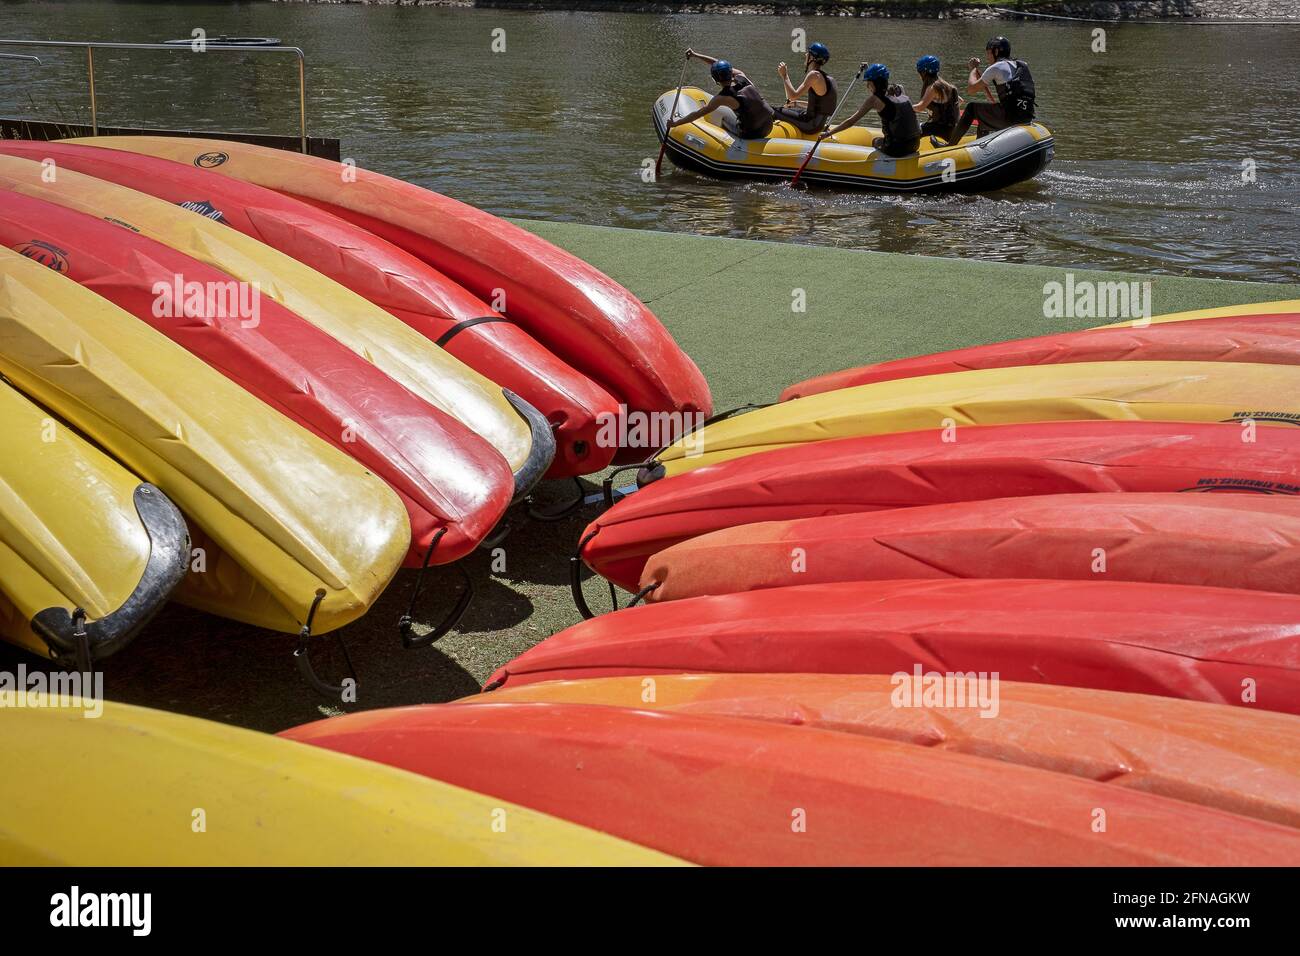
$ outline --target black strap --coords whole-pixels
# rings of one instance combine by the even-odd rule
[[[502,322],[509,323],[513,321],[502,315],[492,315],[463,320],[454,325],[436,340],[435,345],[446,348],[447,343],[461,331],[480,324]]]

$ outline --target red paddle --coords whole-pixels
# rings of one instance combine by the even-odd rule
[[[790,188],[795,188],[803,172],[813,157],[822,139],[820,138],[815,141],[804,160],[790,182]],[[847,99],[862,72],[861,68],[855,74],[843,97],[842,96],[827,123],[828,129],[840,105]]]

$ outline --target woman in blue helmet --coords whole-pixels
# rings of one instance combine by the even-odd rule
[[[871,92],[866,101],[852,116],[823,135],[830,136],[853,126],[871,110],[877,111],[881,118],[883,135],[873,140],[873,146],[887,156],[902,157],[916,152],[919,146],[921,131],[912,103],[899,86],[889,86],[890,72],[884,64],[875,63],[863,68],[862,76],[867,82]]]
[[[961,99],[955,86],[940,76],[941,64],[938,56],[926,55],[917,60],[916,68],[922,82],[922,98],[914,107],[916,114],[928,113],[930,118],[921,124],[921,136],[932,135],[944,140],[950,137],[959,120]]]
[[[745,139],[765,138],[773,127],[774,111],[744,73],[732,67],[728,61],[714,58],[688,49],[687,56],[710,64],[710,74],[721,88],[704,107],[669,124],[670,127],[687,124],[708,115],[721,107],[728,107],[735,116],[725,116],[721,125],[733,135]]]
[[[789,79],[787,65],[783,62],[778,65],[777,71],[783,82],[786,94],[786,105],[775,109],[776,116],[788,122],[803,132],[812,133],[820,132],[834,114],[838,101],[838,90],[833,77],[824,68],[830,57],[830,51],[823,43],[815,42],[809,46],[805,56],[805,76],[799,87],[795,88]],[[806,104],[802,110],[798,108],[798,100],[806,95]]]

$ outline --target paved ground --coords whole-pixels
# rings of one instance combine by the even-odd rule
[[[781,386],[809,375],[870,361],[1099,323],[1089,318],[1047,320],[1043,316],[1044,284],[1064,281],[1065,269],[938,259],[740,240],[693,237],[567,224],[527,223],[532,228],[617,278],[648,303],[709,377],[718,409],[775,397]],[[403,572],[368,616],[343,631],[361,679],[358,707],[367,708],[446,700],[475,692],[492,669],[578,619],[567,590],[568,558],[592,508],[569,520],[544,525],[513,514],[514,529],[505,543],[507,570],[494,576],[486,554],[474,555],[465,563],[478,594],[460,629],[429,650],[403,652],[394,627],[413,586],[414,572]],[[277,730],[335,712],[301,682],[290,659],[294,639],[171,606],[106,671],[106,690],[109,697],[266,730]],[[1155,313],[1300,296],[1300,285],[1268,285],[1155,276],[1152,291]],[[449,606],[461,578],[453,569],[434,569],[427,620]],[[41,662],[0,644],[0,670]],[[1075,280],[1140,281],[1142,276],[1076,272]],[[571,483],[542,488],[543,506],[572,494]],[[319,669],[341,676],[341,660],[326,654]],[[597,610],[603,591],[592,581],[586,591]],[[807,311],[791,311],[802,288]]]

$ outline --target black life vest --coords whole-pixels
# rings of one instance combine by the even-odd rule
[[[738,79],[721,90],[719,94],[731,97],[738,102],[739,107],[736,111],[741,138],[761,138],[770,132],[774,116],[774,111],[751,82]]]
[[[1034,119],[1036,103],[1035,85],[1028,64],[1022,60],[1009,61],[1012,71],[1011,80],[1005,84],[996,84],[999,101],[1010,119],[1018,123],[1028,123]]]
[[[818,94],[810,87],[807,93],[807,108],[805,112],[805,118],[811,120],[820,119],[829,119],[835,112],[838,102],[838,89],[833,77],[824,71],[815,71],[820,73],[826,83],[826,94]]]
[[[884,104],[880,111],[884,137],[887,143],[902,145],[911,142],[918,142],[921,135],[920,125],[910,100],[906,95],[886,95],[880,98]]]
[[[955,88],[949,91],[949,97],[946,101],[932,100],[928,107],[930,119],[934,124],[944,127],[955,127],[959,119],[959,98]]]

